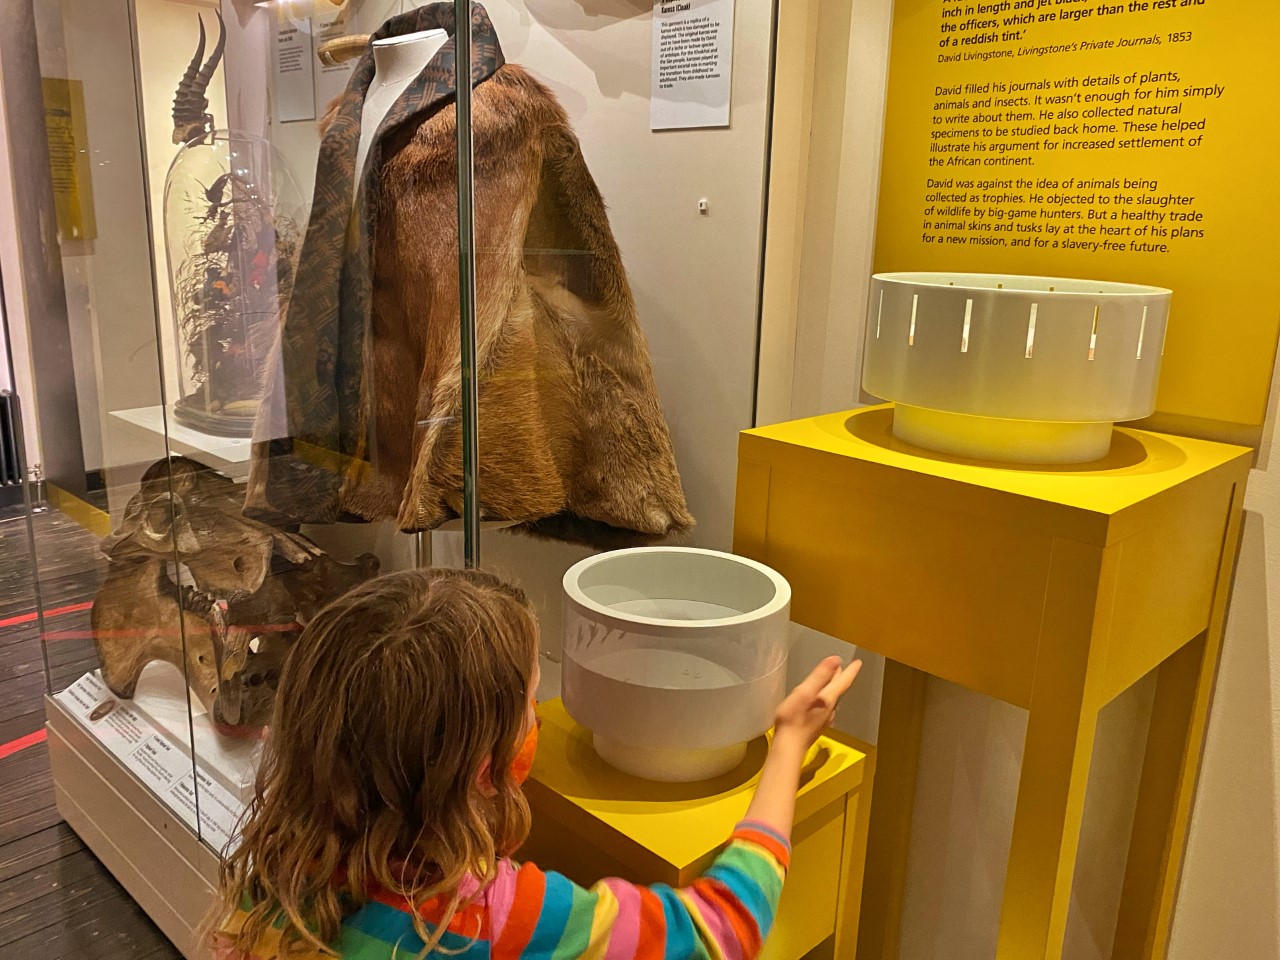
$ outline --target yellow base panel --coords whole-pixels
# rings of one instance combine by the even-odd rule
[[[111,521],[108,514],[78,497],[52,484],[46,484],[48,503],[86,530],[100,538],[104,538],[111,533]]]
[[[923,451],[893,437],[893,406],[880,406],[750,430],[741,436],[734,549],[779,570],[792,583],[794,620],[888,657],[881,718],[876,810],[872,812],[860,960],[896,957],[926,676],[939,677],[1030,710],[997,957],[1008,960],[1060,957],[1097,715],[1105,704],[1154,669],[1160,671],[1157,709],[1149,741],[1116,941],[1117,957],[1163,957],[1198,764],[1252,451],[1247,448],[1137,430],[1117,429],[1109,456],[1095,463],[1059,466],[993,464]]]
[[[532,833],[520,856],[588,886],[609,875],[640,883],[688,884],[709,865],[747,809],[768,748],[765,737],[752,744],[742,766],[719,778],[694,784],[664,784],[635,778],[607,766],[592,749],[590,733],[571,719],[558,699],[539,705],[543,722],[537,758],[526,792],[534,812]],[[792,865],[766,955],[771,960],[797,960],[834,937],[837,957],[850,957],[856,936],[866,832],[867,803],[860,802],[870,786],[868,747],[830,734],[814,746],[798,796]]]

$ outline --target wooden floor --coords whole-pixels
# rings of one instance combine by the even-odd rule
[[[52,509],[35,517],[37,561],[34,565],[22,510],[0,511],[0,753],[15,751],[0,757],[0,960],[156,960],[181,956],[60,818],[55,807],[47,747],[39,738],[44,727],[45,655],[57,691],[96,665],[88,630],[88,604],[101,580],[104,562],[96,548],[96,538]],[[56,612],[45,621],[46,641],[42,646],[40,630],[32,615],[37,606],[37,590],[44,610]]]

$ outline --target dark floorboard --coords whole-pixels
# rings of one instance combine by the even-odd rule
[[[27,644],[39,638],[40,630],[36,621],[13,624],[0,629],[0,650],[7,646],[12,646],[18,644]],[[0,620],[6,619],[1,614]]]
[[[66,855],[85,850],[84,844],[64,822],[39,832],[10,842],[0,848],[0,889],[27,872],[54,862]]]
[[[0,679],[0,722],[4,722],[30,712],[33,706],[39,707],[46,688],[43,673],[36,672]]]
[[[1,917],[0,936],[0,957],[58,958],[85,958],[89,960],[123,960],[147,953],[173,957],[179,955],[136,904],[127,898],[109,874],[103,871],[92,878],[65,886]],[[158,952],[166,946],[168,953]]]
[[[0,743],[6,743],[34,732],[41,728],[44,723],[44,712],[42,706],[27,713],[21,714],[0,722]]]
[[[54,826],[60,821],[55,808],[53,783],[47,755],[47,746],[42,742],[0,762],[3,777],[0,781],[0,849],[10,842]]]
[[[0,885],[0,916],[19,908],[70,884],[91,876],[101,875],[103,868],[93,855],[86,850],[78,850],[20,875],[21,882],[11,881]]]
[[[0,760],[0,960],[176,960],[181,956],[57,814],[46,744],[36,743]],[[36,609],[37,588],[44,610],[89,602],[101,583],[105,562],[97,548],[97,538],[52,509],[35,516],[38,564],[33,564],[26,525],[19,510],[0,511],[0,621],[24,617]],[[0,746],[44,728],[45,663],[39,622],[21,619],[0,629]],[[48,617],[42,627],[49,635],[47,654],[54,691],[61,689],[98,665],[89,633],[88,610]]]

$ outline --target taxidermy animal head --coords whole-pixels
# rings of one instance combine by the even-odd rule
[[[263,726],[269,719],[284,656],[306,622],[325,604],[378,572],[378,560],[367,553],[350,564],[335,561],[307,538],[245,518],[240,513],[243,496],[237,485],[189,459],[178,457],[154,463],[143,476],[139,490],[129,502],[119,527],[100,546],[110,560],[106,579],[95,600],[91,618],[104,681],[117,697],[132,698],[144,666],[157,659],[184,669],[189,685],[216,725],[223,728]]]
[[[216,11],[219,28],[219,34],[213,51],[207,61],[201,62],[205,51],[206,33],[202,17],[198,15],[199,37],[196,51],[184,75],[179,83],[173,104],[172,115],[174,127],[173,134],[173,144],[181,144],[204,140],[212,136],[215,127],[214,118],[209,112],[209,103],[206,95],[209,84],[221,60],[225,46],[225,25],[220,11]]]

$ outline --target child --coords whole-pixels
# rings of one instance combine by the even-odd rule
[[[746,818],[711,868],[688,888],[642,887],[609,878],[586,891],[559,875],[508,860],[528,834],[530,814],[521,790],[536,744],[537,624],[522,592],[489,574],[431,569],[386,575],[360,586],[322,611],[299,638],[283,669],[269,742],[238,848],[222,866],[215,955],[223,960],[334,956],[363,960],[459,955],[468,958],[668,958],[751,958],[758,954],[771,925],[787,864],[795,795],[805,753],[824,728],[860,668],[829,657],[779,706],[773,743]]]

